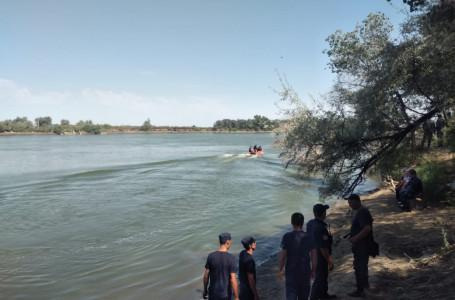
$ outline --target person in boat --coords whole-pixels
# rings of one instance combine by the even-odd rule
[[[248,152],[250,154],[254,153],[253,152],[252,146],[250,146]]]
[[[256,153],[258,149],[256,144],[255,146],[254,144],[254,148],[253,149],[255,153]]]
[[[259,146],[258,146],[257,150],[258,152],[263,150],[261,145]]]

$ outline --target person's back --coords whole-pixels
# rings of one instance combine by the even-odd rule
[[[302,229],[304,222],[304,216],[300,213],[294,213],[291,217],[291,223],[293,227],[293,231],[284,234],[281,244],[281,251],[279,265],[279,278],[284,279],[283,268],[285,269],[286,287],[286,299],[294,299],[308,299],[311,287],[311,277],[314,276],[317,264],[317,251],[313,239],[305,232]]]
[[[434,130],[435,124],[433,120],[431,119],[430,119],[425,122],[424,122],[422,126],[423,126],[424,131],[429,132],[433,132]]]
[[[315,248],[312,240],[309,234],[303,231],[293,231],[285,234],[283,238],[283,249],[287,249],[287,257],[285,266],[286,276],[289,276],[288,273],[297,276],[304,275],[309,277],[311,268],[310,264],[311,262],[310,253],[312,248]],[[302,268],[306,271],[301,272]]]
[[[235,256],[227,252],[216,251],[209,254],[205,268],[210,270],[209,299],[221,299],[226,298],[230,299],[232,294],[231,292],[230,275],[233,271],[235,274],[236,265]]]
[[[210,300],[220,300],[231,299],[232,293],[234,293],[236,300],[238,300],[238,291],[237,280],[234,274],[237,272],[236,261],[235,257],[231,254],[227,252],[229,250],[231,243],[231,237],[230,233],[226,232],[220,234],[219,237],[220,247],[218,251],[215,251],[209,254],[205,266],[205,271],[203,279],[204,286],[203,293],[203,298],[207,300],[207,295]]]
[[[437,130],[441,130],[446,124],[445,120],[441,117],[437,117],[439,118],[436,120],[435,126]]]
[[[416,176],[412,178],[411,178],[407,186],[408,188],[409,195],[410,197],[414,197],[419,196],[422,192],[423,194],[423,184],[421,180]]]

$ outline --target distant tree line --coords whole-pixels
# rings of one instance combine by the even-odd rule
[[[73,125],[67,119],[62,119],[59,124],[53,123],[50,116],[36,118],[33,123],[26,117],[20,117],[10,120],[0,121],[0,133],[10,132],[11,133],[23,133],[27,132],[46,133],[52,133],[60,135],[69,134],[100,134],[104,132],[111,132],[115,131],[119,133],[124,132],[138,131],[149,132],[197,132],[220,131],[226,130],[231,131],[243,130],[248,131],[270,131],[276,128],[279,123],[275,120],[270,120],[265,116],[255,115],[253,119],[243,120],[242,119],[232,120],[227,119],[216,121],[213,127],[198,127],[194,125],[190,126],[156,126],[152,125],[150,119],[147,119],[142,126],[114,126],[107,124],[96,124],[89,120],[82,120]]]
[[[274,130],[279,124],[279,120],[271,120],[264,116],[255,115],[253,119],[236,119],[238,120],[225,119],[216,121],[213,126],[214,130],[231,130],[229,131],[238,130],[244,130],[265,131]]]
[[[52,124],[52,117],[46,116],[48,117],[42,117],[36,118],[34,123],[26,117],[17,117],[16,119],[10,120],[0,121],[0,132],[18,132],[16,133],[29,132],[54,133],[56,134],[75,133],[79,133],[83,132],[91,134],[100,134],[104,130],[112,128],[113,126],[106,124],[103,125],[95,124],[90,120],[84,121],[79,121],[76,125],[71,125],[69,121],[64,119],[60,121],[60,124]]]

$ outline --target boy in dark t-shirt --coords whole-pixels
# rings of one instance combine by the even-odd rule
[[[239,257],[239,296],[240,300],[258,300],[259,298],[258,293],[256,287],[256,274],[255,261],[253,257],[253,252],[256,248],[256,243],[255,239],[251,236],[246,236],[241,241],[245,249],[240,252]]]
[[[203,298],[213,300],[224,300],[231,299],[232,291],[233,291],[236,300],[238,300],[238,289],[237,280],[235,274],[237,270],[235,257],[231,254],[227,252],[231,244],[231,237],[230,233],[223,233],[219,235],[220,247],[218,251],[213,252],[208,255],[205,267],[205,272],[203,280],[204,283]]]

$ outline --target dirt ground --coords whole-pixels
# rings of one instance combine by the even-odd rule
[[[438,207],[420,208],[408,213],[404,213],[397,207],[394,194],[390,188],[384,188],[374,193],[361,197],[363,204],[369,208],[374,219],[373,228],[375,239],[380,245],[380,255],[375,258],[370,258],[369,269],[370,288],[366,290],[366,299],[455,299],[455,207]],[[355,280],[352,266],[353,258],[349,241],[342,238],[349,230],[351,220],[354,214],[350,209],[346,201],[330,208],[326,221],[330,226],[334,241],[333,253],[335,268],[329,275],[329,293],[338,295],[338,299],[353,299],[346,294],[355,289]],[[269,261],[258,268],[257,280],[258,288],[261,299],[279,300],[285,298],[285,291],[284,282],[278,279],[278,256],[274,255]]]

